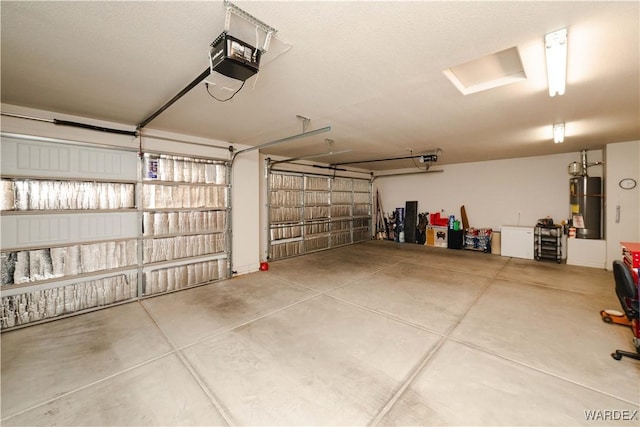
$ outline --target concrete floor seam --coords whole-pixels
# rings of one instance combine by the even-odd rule
[[[222,418],[224,419],[228,426],[234,426],[231,416],[221,402],[208,387],[197,371],[191,364],[180,350],[176,350],[176,353],[181,362],[189,372],[192,377],[214,406]]]
[[[443,334],[439,334],[441,337],[433,348],[425,356],[413,370],[410,375],[400,388],[388,402],[370,424],[375,427],[393,407],[415,380],[423,371],[444,343],[450,338],[449,336],[462,321],[470,310],[492,285],[496,278],[504,268],[508,262],[494,275],[494,277],[468,306],[464,312],[459,317],[455,323]]]
[[[46,405],[50,403],[61,399],[65,397],[82,391],[96,385],[107,381],[118,376],[154,362],[177,352],[173,350],[162,354],[111,374],[97,380],[71,390],[59,394],[54,397],[33,405],[8,416],[0,419],[0,423],[16,417],[22,414]]]
[[[415,323],[411,322],[407,320],[386,312],[381,311],[356,303],[352,301],[346,300],[336,296],[325,293],[324,295],[333,299],[341,302],[350,305],[378,316],[383,317],[401,324],[411,327],[442,337],[446,336],[446,334],[426,327],[422,325]]]
[[[486,348],[461,339],[448,336],[444,338],[465,346],[507,361],[556,379],[570,383],[575,385],[610,397],[621,401],[627,403],[640,407],[640,403],[631,401],[610,393],[582,383],[567,377],[562,376],[558,374],[524,362],[520,360],[506,356]],[[606,357],[610,357],[607,353]]]
[[[188,361],[182,352],[173,342],[161,327],[153,315],[144,304],[140,303],[144,311],[174,350],[178,358],[201,389],[205,394],[222,417],[229,426],[233,425],[230,420],[230,416],[229,416],[213,393],[206,386],[203,381]]]
[[[371,276],[376,274],[388,268],[394,267],[403,262],[401,261],[397,261],[389,265],[379,267],[371,272],[354,278],[338,285],[333,288],[324,291],[320,291],[308,285],[301,283],[293,281],[280,275],[276,272],[271,273],[279,279],[289,284],[299,286],[311,291],[317,292],[320,294],[325,294],[347,286],[352,284],[355,282]]]
[[[566,289],[551,285],[543,283],[539,283],[526,281],[518,281],[519,284],[524,285],[528,285],[546,289],[560,291],[560,292],[574,294],[586,296],[591,296],[592,294],[573,289]],[[513,281],[512,279],[504,278],[499,278],[497,279],[505,282],[509,282]]]
[[[556,374],[505,356],[485,348],[463,340],[455,338],[450,336],[453,331],[458,327],[466,315],[494,283],[498,280],[506,280],[498,278],[501,273],[514,258],[509,258],[508,262],[504,265],[491,281],[468,308],[457,323],[452,326],[450,330],[446,333],[444,338],[467,346],[486,353],[517,364],[541,373],[591,390],[625,402],[640,406],[637,402],[628,401],[620,397],[575,381],[565,377]],[[522,284],[535,286],[567,292],[574,292],[570,290],[562,289],[523,281]],[[575,293],[584,295],[584,293],[576,292]]]
[[[424,369],[446,340],[446,336],[441,336],[441,337],[432,349],[428,350],[426,353],[411,370],[405,380],[403,381],[398,389],[368,425],[371,426],[377,426],[384,417],[394,406]]]
[[[286,310],[292,307],[319,297],[324,294],[318,293],[274,310],[252,319],[235,324],[234,325],[220,330],[214,333],[178,348],[181,351],[194,346],[208,340],[225,334],[242,327],[266,318]]]
[[[447,265],[446,267],[441,266],[431,265],[428,267],[434,269],[450,271],[451,272],[459,272],[469,274],[480,277],[487,278],[493,278],[496,276],[489,274],[471,273],[467,270],[463,268],[459,268],[455,264],[451,265]],[[417,261],[414,262],[410,260],[404,260],[399,262],[401,263],[409,264],[417,266],[425,267]],[[503,265],[499,271],[502,271],[504,265]]]
[[[589,293],[574,289],[568,289],[542,282],[537,282],[533,280],[529,280],[526,277],[522,278],[517,278],[518,283],[531,285],[556,290],[583,295],[591,295]],[[608,274],[613,278],[613,272],[605,269],[600,269],[594,268],[594,270],[601,271]],[[514,281],[516,280],[511,278],[505,277],[496,277],[497,279],[505,281]],[[514,258],[510,257],[508,262],[505,264],[505,268],[509,264],[513,264]],[[566,264],[560,264],[570,269],[573,267]],[[541,260],[537,260],[536,263],[545,263]],[[500,272],[502,272],[503,268]],[[555,267],[557,266],[553,265]]]
[[[149,318],[168,343],[174,350],[175,351],[179,348],[174,344],[170,338],[161,327],[156,319],[153,315],[147,308],[145,304],[141,301],[139,301],[139,303],[145,313]]]
[[[458,318],[443,335],[447,339],[453,331],[460,325],[468,313],[477,303],[497,279],[497,278],[504,269],[511,259],[509,259],[494,276],[485,286],[478,294],[469,304],[464,311]],[[486,277],[485,275],[480,277]]]
[[[320,293],[321,292],[317,290],[305,285],[291,280],[285,277],[283,277],[274,272],[270,272],[267,274],[270,274],[288,285],[303,288],[307,290]]]

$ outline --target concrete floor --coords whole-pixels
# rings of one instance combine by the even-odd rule
[[[599,312],[603,308],[619,308],[610,271],[515,259],[480,253],[374,241],[271,263],[269,272],[260,272],[209,285],[2,334],[2,425],[482,425],[542,426],[551,425],[640,425],[640,363],[630,360],[614,361],[609,354],[616,348],[632,350],[630,329],[601,322]]]

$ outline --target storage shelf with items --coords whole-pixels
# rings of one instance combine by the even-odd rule
[[[138,269],[138,216],[135,198],[138,175],[138,161],[136,152],[72,144],[45,142],[33,139],[2,137],[2,224],[2,249],[0,253],[2,268],[2,278],[0,304],[0,328],[3,330],[128,301],[137,298],[139,290]]]
[[[227,166],[224,161],[187,157],[146,153],[143,158],[142,203],[143,234],[142,243],[142,266],[144,281],[143,295],[151,295],[173,291],[199,285],[227,277],[228,248],[227,239],[228,199]]]
[[[370,235],[371,213],[371,185],[369,180],[308,174],[300,172],[272,172],[269,176],[269,259],[284,258],[344,245],[368,239]]]
[[[546,259],[555,261],[561,264],[562,258],[562,246],[563,226],[559,225],[545,225],[537,224],[534,230],[535,246],[535,260],[541,260]]]
[[[487,253],[491,253],[491,247],[492,229],[486,228],[470,228],[465,230],[464,241],[464,249],[471,250],[479,251]]]

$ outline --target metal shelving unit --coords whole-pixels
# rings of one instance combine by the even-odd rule
[[[535,246],[535,259],[540,260],[545,259],[554,260],[558,263],[561,263],[562,259],[562,245],[563,227],[560,225],[553,225],[549,226],[537,225],[534,230]]]

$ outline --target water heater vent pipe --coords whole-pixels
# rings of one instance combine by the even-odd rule
[[[587,150],[581,150],[580,155],[581,155],[580,162],[573,162],[569,164],[568,171],[570,175],[577,176],[581,176],[588,177],[588,168],[592,166],[601,165],[605,162],[598,162],[588,163],[587,156]]]
[[[588,171],[587,151],[588,150],[582,150],[580,154],[581,156],[581,168],[583,172],[584,176],[588,176],[587,169]]]

